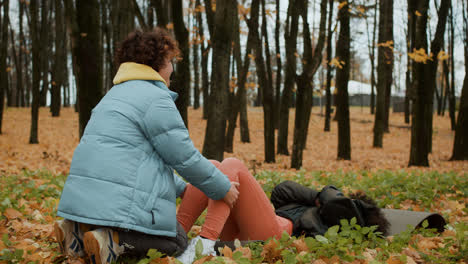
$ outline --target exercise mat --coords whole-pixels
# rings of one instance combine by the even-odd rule
[[[438,232],[443,232],[446,224],[445,220],[440,214],[431,212],[422,212],[402,210],[392,209],[382,209],[382,210],[390,225],[388,236],[395,235],[404,231],[407,230],[409,224],[412,228],[418,228],[422,227],[422,223],[426,220],[428,221],[428,228],[434,228],[438,230]]]

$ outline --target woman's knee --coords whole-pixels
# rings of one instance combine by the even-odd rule
[[[234,158],[228,158],[224,160],[223,161],[219,167],[220,170],[228,176],[231,181],[233,181],[240,182],[240,178],[250,175],[249,171],[248,170],[244,163],[238,159]]]
[[[214,166],[218,168],[221,164],[219,161],[215,160],[208,160],[214,165],[216,165]]]
[[[230,157],[223,160],[221,164],[224,166],[222,167],[236,168],[238,169],[247,168],[244,163],[240,160],[239,159]]]

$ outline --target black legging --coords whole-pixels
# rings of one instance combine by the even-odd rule
[[[188,245],[188,240],[187,235],[181,225],[177,223],[177,237],[172,237],[153,235],[142,233],[137,231],[129,230],[117,229],[119,237],[119,245],[123,245],[125,249],[124,252],[125,255],[135,255],[142,256],[146,255],[149,249],[156,249],[160,252],[165,254],[169,256],[177,256],[184,252]]]

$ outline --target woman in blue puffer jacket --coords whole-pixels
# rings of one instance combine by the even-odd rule
[[[157,28],[150,32],[135,31],[124,40],[116,53],[116,61],[120,66],[113,81],[114,85],[94,109],[79,144],[74,153],[69,175],[64,187],[56,215],[65,218],[56,222],[54,230],[62,251],[66,254],[81,257],[87,253],[92,263],[109,263],[116,260],[118,256],[124,252],[135,253],[145,253],[150,247],[171,255],[177,255],[184,251],[187,246],[187,236],[176,219],[176,198],[184,195],[186,184],[174,171],[213,200],[224,200],[231,208],[238,196],[237,183],[233,183],[194,147],[183,121],[174,103],[178,94],[168,89],[173,68],[171,62],[179,53],[177,45],[171,36],[164,30]]]

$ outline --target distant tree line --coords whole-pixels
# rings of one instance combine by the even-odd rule
[[[350,24],[365,21],[370,64],[371,103],[370,112],[375,115],[373,134],[373,147],[383,148],[385,133],[390,133],[389,122],[391,87],[396,82],[393,70],[395,64],[394,15],[395,6],[391,0],[360,1],[330,0],[289,0],[285,17],[280,16],[280,1],[253,0],[249,1],[221,0],[131,0],[121,1],[101,0],[15,0],[15,12],[10,11],[13,1],[3,0],[0,4],[0,134],[5,101],[7,107],[31,107],[30,143],[38,143],[39,107],[45,107],[49,97],[51,116],[59,116],[61,107],[74,106],[79,115],[79,132],[81,137],[93,108],[110,88],[118,66],[113,61],[116,45],[130,32],[136,29],[150,30],[156,26],[165,28],[174,34],[182,52],[181,59],[176,64],[171,89],[180,94],[176,104],[184,121],[188,127],[187,108],[191,105],[196,109],[203,106],[203,118],[208,119],[202,153],[209,158],[222,160],[225,152],[233,152],[236,127],[239,118],[241,142],[250,142],[247,111],[247,96],[254,88],[256,95],[255,104],[263,108],[264,130],[265,162],[275,162],[276,154],[291,155],[291,167],[299,169],[302,165],[303,155],[308,135],[314,92],[323,90],[325,94],[324,132],[331,131],[331,120],[337,120],[338,138],[337,159],[351,159],[351,136],[348,85],[356,70]],[[465,53],[465,75],[459,105],[458,118],[456,114],[454,46],[455,42],[454,1],[434,1],[433,8],[428,0],[407,0],[406,52],[407,66],[405,74],[405,122],[411,124],[411,149],[408,165],[429,166],[428,156],[432,149],[433,108],[437,103],[437,114],[442,115],[448,109],[452,128],[455,132],[452,160],[468,160],[468,96],[466,75],[468,26],[468,5],[462,0],[463,38]],[[295,109],[292,147],[288,143],[290,108]],[[435,31],[430,31],[428,21],[430,7],[435,9],[437,24]],[[332,118],[333,100],[337,111]],[[319,87],[315,87],[317,78],[321,79]],[[336,94],[331,91],[333,81]]]

